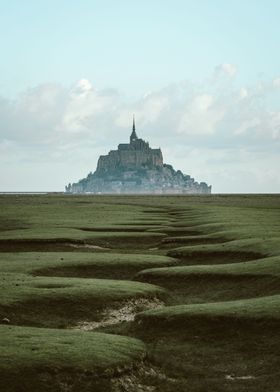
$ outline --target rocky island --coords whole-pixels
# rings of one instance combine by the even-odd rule
[[[119,144],[117,150],[110,151],[109,154],[100,156],[98,162],[96,171],[89,173],[87,177],[76,183],[70,184],[65,187],[66,193],[83,193],[108,194],[113,193],[136,194],[140,193],[145,194],[211,194],[211,187],[204,182],[197,183],[190,175],[183,174],[180,170],[176,171],[171,165],[163,163],[163,156],[160,148],[156,149],[150,148],[149,143],[137,137],[135,125],[135,120],[133,120],[132,132],[130,138],[130,143]]]

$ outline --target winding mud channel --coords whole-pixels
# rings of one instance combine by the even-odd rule
[[[164,306],[163,302],[157,298],[151,298],[153,299],[145,298],[140,298],[136,299],[131,299],[126,301],[122,303],[120,307],[116,308],[107,308],[102,312],[100,321],[83,321],[79,322],[75,329],[86,331],[94,330],[98,328],[115,325],[121,323],[126,322],[130,322],[134,321],[136,314],[142,311],[152,309],[160,308]]]

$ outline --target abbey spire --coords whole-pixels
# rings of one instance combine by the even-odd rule
[[[138,139],[136,132],[135,122],[135,118],[133,114],[133,121],[132,132],[130,138],[130,143],[131,143],[136,140]]]

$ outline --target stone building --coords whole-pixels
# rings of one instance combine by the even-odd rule
[[[125,172],[138,169],[139,168],[155,168],[163,166],[163,159],[162,154],[160,149],[153,149],[149,147],[149,143],[137,137],[136,133],[135,124],[135,120],[133,119],[132,133],[130,137],[130,143],[124,144],[119,144],[117,150],[110,151],[108,155],[100,156],[98,161],[97,168],[97,173],[104,174],[108,173],[113,170],[122,170]]]
[[[180,170],[174,170],[172,166],[164,163],[161,149],[154,149],[150,148],[149,143],[137,137],[134,117],[132,131],[130,138],[130,143],[119,144],[117,150],[112,150],[106,155],[100,156],[97,164],[97,168],[95,172],[90,174],[85,178],[76,183],[70,184],[66,187],[66,193],[103,193],[136,194],[140,193],[145,194],[153,193],[158,194],[180,194],[184,193],[191,194],[211,194],[211,187],[204,182],[198,183],[188,175],[184,175]]]

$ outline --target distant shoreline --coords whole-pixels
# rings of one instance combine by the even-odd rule
[[[157,193],[120,193],[68,193],[61,191],[56,191],[34,192],[1,192],[0,190],[0,195],[51,195],[51,194],[71,196],[200,196],[204,194],[188,193],[190,194],[184,193],[186,194],[180,193],[177,194],[173,193]],[[209,196],[230,195],[258,195],[280,195],[280,192],[262,193],[229,193],[223,192],[225,193],[212,193],[205,196]]]
[[[53,193],[63,194],[65,192],[0,192],[0,195],[14,195],[18,194],[21,195],[25,194],[32,195],[32,194],[39,195],[43,195]]]

